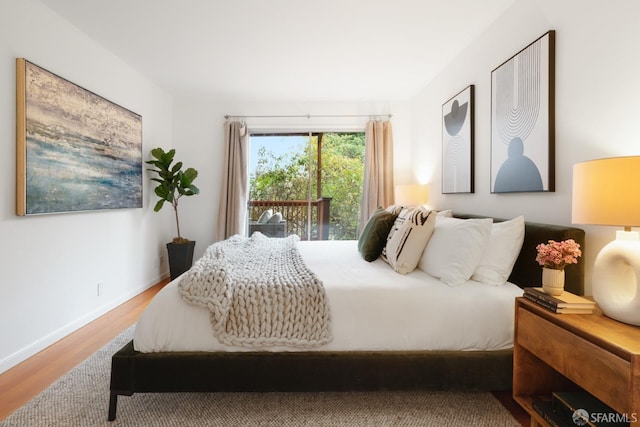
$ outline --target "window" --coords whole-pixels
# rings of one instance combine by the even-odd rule
[[[279,236],[297,234],[303,239],[328,239],[341,240],[357,238],[364,160],[364,133],[309,132],[305,133],[270,134],[250,134],[250,146],[249,231],[268,231],[264,234]],[[284,224],[261,226],[255,223],[266,209],[282,213]]]

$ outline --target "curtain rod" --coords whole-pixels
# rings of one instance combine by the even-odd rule
[[[353,118],[360,117],[367,117],[371,118],[376,117],[385,117],[391,118],[393,114],[371,114],[365,115],[361,114],[349,115],[317,115],[307,114],[305,115],[225,115],[224,118],[227,119],[234,118],[238,119],[251,118],[308,118],[306,119],[315,118],[342,118],[349,117]]]

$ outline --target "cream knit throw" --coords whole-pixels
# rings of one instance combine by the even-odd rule
[[[323,285],[317,277],[304,263],[294,243],[299,239],[296,235],[285,238],[269,238],[256,231],[250,238],[235,235],[224,241],[213,244],[185,275],[179,285],[181,296],[189,303],[207,307],[211,312],[211,321],[216,338],[225,345],[258,347],[275,346],[316,347],[331,341],[330,313]]]

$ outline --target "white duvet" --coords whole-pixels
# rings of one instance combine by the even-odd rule
[[[500,286],[492,286],[473,281],[452,287],[418,269],[407,275],[398,274],[380,259],[370,263],[363,260],[357,249],[357,241],[300,241],[298,247],[308,267],[318,275],[323,282],[330,305],[333,341],[315,349],[319,351],[346,351],[369,350],[375,351],[446,350],[465,351],[509,349],[513,347],[514,298],[522,294],[522,289],[511,283]],[[134,349],[143,352],[187,351],[254,351],[245,347],[231,347],[220,344],[214,336],[207,309],[190,305],[181,298],[178,291],[179,276],[159,292],[142,314],[137,324],[134,339]],[[282,347],[264,348],[259,351],[301,351]]]

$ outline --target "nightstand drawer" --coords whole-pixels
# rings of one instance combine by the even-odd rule
[[[630,391],[630,364],[595,344],[548,321],[526,309],[518,307],[517,340],[518,344],[526,349],[564,376],[586,389],[594,390],[593,394],[601,400],[620,412],[628,411]]]

